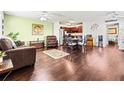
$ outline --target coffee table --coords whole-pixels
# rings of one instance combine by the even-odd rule
[[[4,78],[3,81],[7,78],[12,71],[13,69],[13,65],[11,59],[6,59],[4,60],[2,65],[0,65],[0,75],[6,73],[7,73]]]

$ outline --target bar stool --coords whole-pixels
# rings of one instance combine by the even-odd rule
[[[98,37],[98,47],[103,47],[103,37],[104,36],[100,35]]]

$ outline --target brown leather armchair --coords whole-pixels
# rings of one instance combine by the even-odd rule
[[[57,47],[58,46],[58,42],[56,36],[47,36],[46,41],[46,46],[49,47]]]
[[[8,58],[9,57],[12,61],[14,69],[12,70],[14,70],[27,66],[34,65],[36,60],[36,49],[32,47],[26,47],[14,48],[13,49],[11,45],[12,45],[10,41],[5,39],[0,39],[0,46],[1,50],[6,52]]]

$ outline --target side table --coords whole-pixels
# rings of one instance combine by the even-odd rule
[[[30,46],[34,46],[35,48],[39,49],[44,47],[44,41],[30,41]]]
[[[4,64],[0,65],[0,75],[6,73],[7,73],[3,80],[4,81],[9,75],[12,71],[13,69],[13,65],[11,59],[5,59],[4,61],[3,59],[3,63]]]

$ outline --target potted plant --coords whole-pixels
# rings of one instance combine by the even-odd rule
[[[5,56],[5,52],[1,51],[0,52],[0,65],[4,64],[3,63],[3,57]]]
[[[17,41],[17,38],[19,34],[18,32],[16,33],[10,32],[7,36],[11,38],[13,41]]]

